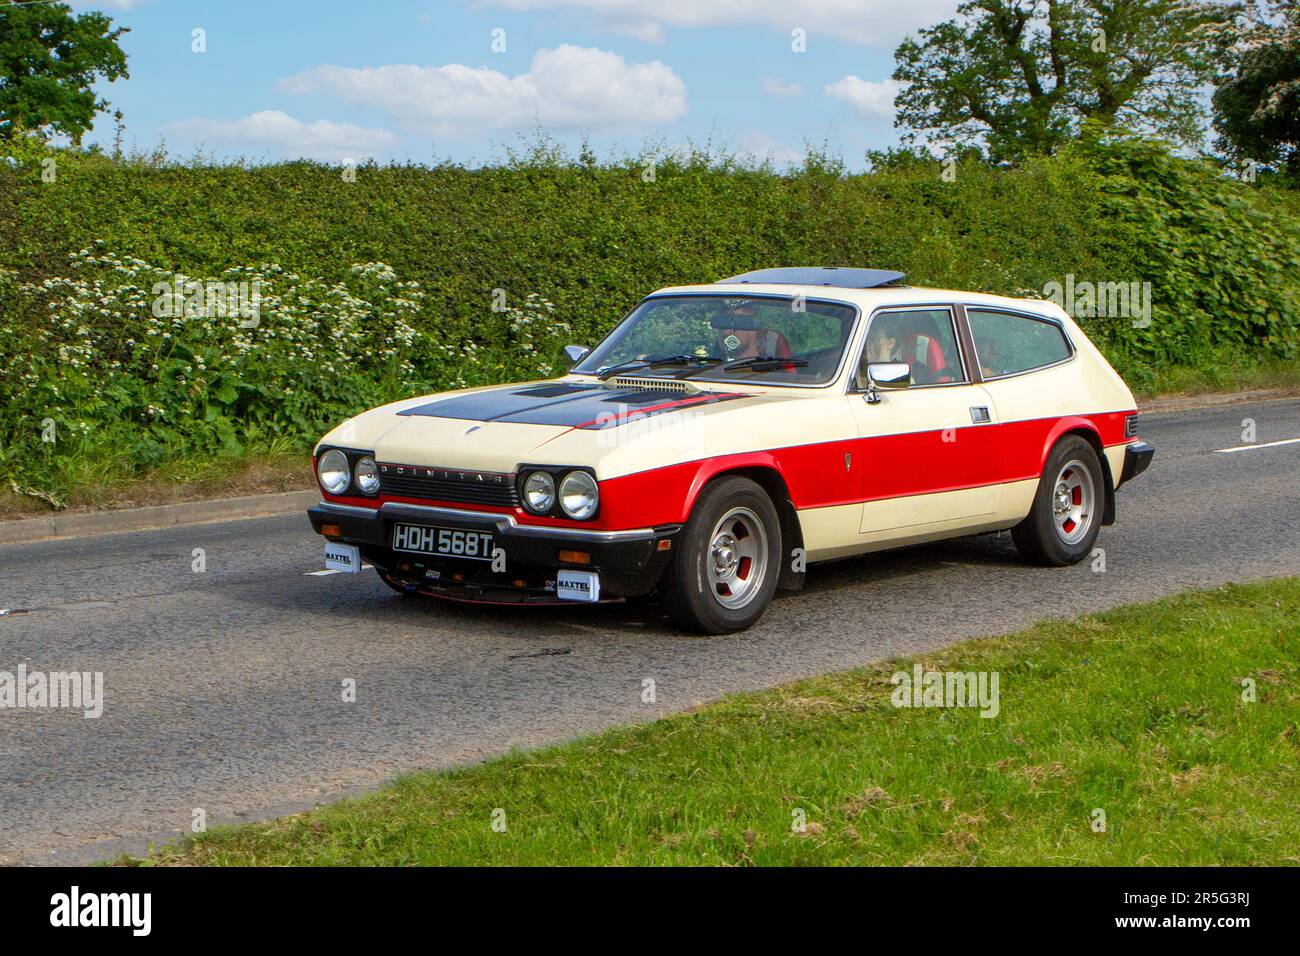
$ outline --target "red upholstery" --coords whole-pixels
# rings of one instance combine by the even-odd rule
[[[917,384],[931,384],[954,381],[953,376],[946,371],[946,360],[938,340],[922,332],[914,332],[905,336],[901,353],[905,360],[915,365],[918,341],[923,338],[926,340],[925,370],[922,376],[916,376]]]
[[[946,361],[939,343],[936,339],[932,338],[928,340],[927,358],[927,364],[932,374],[936,376],[941,375],[946,367]]]

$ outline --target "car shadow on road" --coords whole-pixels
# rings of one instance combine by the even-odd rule
[[[799,592],[786,592],[784,596],[797,599],[800,594],[829,593],[848,588],[881,583],[922,573],[940,566],[963,565],[975,567],[1023,566],[1009,536],[1004,533],[979,535],[854,556],[814,565],[808,571],[804,588]]]
[[[372,572],[356,576],[302,577],[303,586],[283,589],[268,588],[239,594],[237,598],[282,612],[362,618],[373,628],[432,627],[495,634],[506,632],[529,641],[554,642],[558,634],[610,635],[635,631],[649,639],[708,640],[707,636],[682,632],[669,622],[657,596],[597,605],[484,605],[424,596],[394,594]],[[865,600],[871,587],[954,565],[992,567],[1020,564],[1008,535],[980,535],[841,559],[811,566],[801,592],[778,592],[777,599],[783,610],[797,611],[800,600],[861,588]]]

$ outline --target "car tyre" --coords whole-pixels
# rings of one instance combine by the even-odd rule
[[[1090,553],[1100,531],[1105,503],[1105,489],[1103,471],[1096,451],[1088,441],[1076,435],[1068,435],[1053,447],[1044,467],[1029,515],[1011,530],[1013,540],[1022,557],[1032,563],[1050,566],[1064,566],[1077,563]]]
[[[777,588],[782,547],[780,520],[775,506],[762,487],[743,476],[729,476],[707,484],[701,493],[679,538],[661,590],[669,618],[680,627],[706,634],[732,633],[749,627],[763,615]]]

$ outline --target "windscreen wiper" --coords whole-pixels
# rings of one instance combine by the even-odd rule
[[[806,367],[809,363],[806,359],[774,356],[755,356],[723,364],[718,371],[727,371],[741,369],[756,371],[765,371],[778,370],[789,367]]]
[[[676,365],[709,364],[721,363],[723,359],[711,356],[687,355],[683,354],[648,359],[628,360],[599,370],[596,374],[602,380],[607,380],[615,375],[625,372]]]

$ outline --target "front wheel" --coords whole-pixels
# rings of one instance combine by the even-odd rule
[[[776,591],[782,547],[780,523],[775,506],[761,486],[742,476],[724,477],[705,486],[682,533],[662,589],[669,616],[679,626],[704,633],[717,634],[740,631],[754,624],[763,614]]]
[[[1041,477],[1030,514],[1011,531],[1018,550],[1025,559],[1034,563],[1053,566],[1076,564],[1090,553],[1099,533],[1105,498],[1104,481],[1100,462],[1093,446],[1081,437],[1070,435],[1058,442],[1049,456]]]

